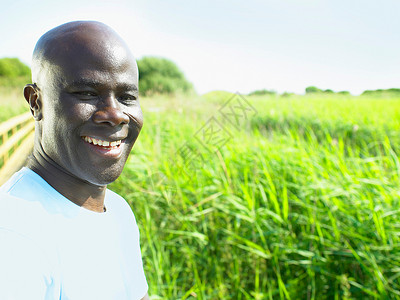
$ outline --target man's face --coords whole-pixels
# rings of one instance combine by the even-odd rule
[[[143,123],[142,113],[138,100],[138,75],[136,62],[123,46],[110,43],[109,45],[94,45],[90,48],[84,48],[76,47],[64,55],[59,55],[55,61],[49,66],[39,85],[43,116],[41,120],[41,145],[45,154],[64,170],[85,181],[98,185],[105,185],[115,180],[121,173],[132,147],[138,136]]]

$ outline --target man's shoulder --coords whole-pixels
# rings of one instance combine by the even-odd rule
[[[106,196],[105,201],[109,203],[109,205],[111,205],[119,209],[124,210],[131,210],[131,209],[125,198],[120,195],[117,193],[107,188],[106,192]]]
[[[23,234],[27,234],[33,232],[37,233],[40,232],[45,233],[54,219],[45,204],[46,196],[41,187],[40,188],[41,183],[30,170],[23,169],[12,176],[0,189],[0,228],[6,228]]]
[[[12,232],[16,233],[22,236],[30,237],[36,240],[42,240],[51,227],[52,222],[51,218],[41,206],[34,202],[28,201],[25,199],[16,197],[0,191],[0,230]]]
[[[37,193],[44,189],[43,186],[43,180],[38,174],[25,167],[13,174],[13,176],[0,187],[0,192],[19,198],[26,199],[30,199],[38,196]]]
[[[126,199],[121,196],[115,192],[109,189],[107,189],[106,194],[106,209],[108,209],[108,205],[120,215],[125,217],[128,219],[133,219],[136,224],[136,221],[134,213],[130,205],[126,200]]]
[[[14,223],[24,221],[25,224],[29,222],[30,217],[35,215],[37,215],[33,213],[37,210],[37,205],[34,203],[26,200],[26,199],[14,196],[7,193],[3,191],[0,191],[0,226],[8,221],[12,221]]]
[[[3,249],[0,256],[4,256],[5,251],[16,254],[18,249],[18,253],[27,255],[28,252],[32,252],[30,256],[42,261],[56,261],[53,242],[53,236],[50,235],[55,222],[43,213],[43,209],[34,203],[21,198],[16,197],[0,191],[0,243]]]

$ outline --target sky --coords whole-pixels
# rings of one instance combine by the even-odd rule
[[[155,0],[116,0],[112,1],[96,0],[41,1],[23,0],[0,0],[2,9],[0,13],[0,57],[17,57],[30,66],[31,55],[36,42],[42,34],[60,24],[76,20],[96,20],[108,24],[123,37],[136,57],[151,56],[165,57],[175,62],[200,94],[215,90],[223,90],[245,94],[255,90],[264,89],[286,92],[304,93],[306,87],[311,86],[338,91],[346,90],[356,95],[368,89],[400,88],[400,0],[249,0],[245,1],[227,0],[171,0],[167,1]]]

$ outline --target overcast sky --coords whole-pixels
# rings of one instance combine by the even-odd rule
[[[367,89],[400,87],[400,0],[263,0],[238,1],[234,0],[204,0],[200,1],[182,0],[157,1],[149,0],[112,1],[96,0],[40,1],[22,0],[2,1],[0,16],[0,57],[17,57],[29,65],[32,51],[38,38],[49,29],[66,22],[76,20],[98,20],[110,25],[126,40],[137,58],[148,55],[165,57],[175,62],[200,93],[216,90],[238,91],[244,94],[257,89],[267,89],[303,93],[306,86],[314,85],[324,89],[347,90],[356,95]]]

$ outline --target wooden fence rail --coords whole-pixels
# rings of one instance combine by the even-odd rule
[[[0,161],[2,164],[0,171],[0,185],[4,183],[9,177],[23,165],[27,157],[32,150],[33,146],[34,130],[34,123],[33,118],[30,112],[28,112],[10,119],[0,124]]]

